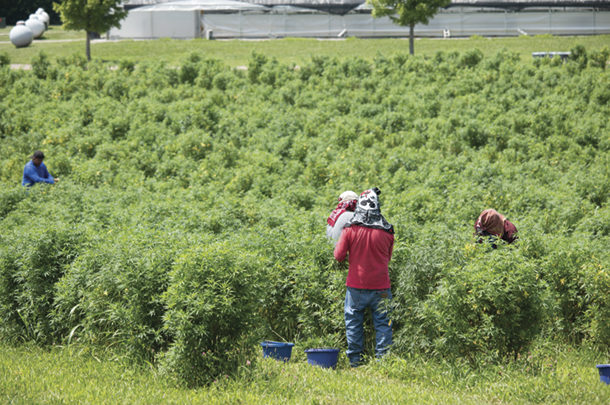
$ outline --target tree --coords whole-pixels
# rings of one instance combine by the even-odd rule
[[[401,26],[409,26],[409,46],[410,54],[414,55],[414,30],[415,24],[419,23],[428,24],[430,19],[438,12],[439,8],[448,6],[451,2],[450,0],[367,0],[368,3],[373,6],[373,16],[378,17],[389,16],[392,21]]]
[[[102,33],[107,31],[113,27],[120,27],[120,21],[128,14],[121,6],[122,0],[64,0],[59,3],[53,3],[54,10],[59,13],[63,23],[62,28],[69,30],[86,30],[86,50],[87,60],[91,61],[90,48],[90,40],[93,33]]]

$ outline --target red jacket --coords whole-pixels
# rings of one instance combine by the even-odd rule
[[[504,225],[504,231],[502,237],[502,239],[509,243],[511,243],[515,240],[517,239],[516,232],[517,234],[517,230],[514,224],[512,224],[509,220],[505,220]]]
[[[367,289],[385,289],[390,288],[388,265],[392,255],[394,240],[394,235],[382,230],[355,225],[344,228],[334,251],[335,260],[344,261],[349,251],[349,267],[346,286],[354,288]]]

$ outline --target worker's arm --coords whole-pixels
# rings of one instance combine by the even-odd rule
[[[335,247],[334,252],[334,256],[336,260],[340,262],[344,261],[347,255],[349,248],[349,243],[350,235],[352,230],[348,227],[349,228],[344,228]]]
[[[330,235],[331,238],[336,241],[340,238],[342,231],[351,219],[353,216],[353,214],[346,212],[339,216],[339,217],[336,221],[335,226],[331,228]]]
[[[44,171],[44,177],[50,180],[51,180],[50,184],[53,184],[59,181],[59,179],[58,178],[54,178],[48,171],[46,167],[46,166],[43,167]]]
[[[49,173],[47,167],[45,166],[43,166],[43,177],[50,180],[55,181],[54,177]]]

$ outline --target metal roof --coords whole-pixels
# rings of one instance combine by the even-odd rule
[[[500,7],[524,7],[528,6],[563,7],[610,7],[610,0],[451,0],[451,6],[470,6],[487,7],[491,6]],[[241,1],[255,4],[276,5],[294,5],[294,3],[316,5],[362,5],[366,0],[243,0]],[[137,6],[176,2],[175,0],[124,0],[122,5],[129,6]],[[180,3],[189,2],[188,1],[180,1]]]
[[[144,6],[150,6],[159,7],[163,4],[168,9],[184,9],[188,7],[204,7],[208,9],[215,7],[236,8],[246,9],[247,5],[272,7],[279,6],[288,6],[314,9],[339,14],[343,14],[355,9],[370,9],[365,0],[239,0],[235,1],[229,0],[183,0],[179,1],[165,0],[126,0],[122,2],[127,10]],[[521,10],[529,8],[590,8],[610,10],[610,0],[452,0],[448,8],[458,7],[491,8],[510,10]]]

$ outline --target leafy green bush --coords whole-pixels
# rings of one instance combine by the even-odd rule
[[[274,242],[267,242],[255,247],[268,258],[269,274],[274,275],[268,279],[265,290],[261,296],[261,307],[260,314],[265,321],[267,338],[272,337],[287,340],[308,337],[322,337],[335,334],[342,331],[344,323],[342,309],[345,292],[345,281],[344,266],[337,265],[332,257],[332,249],[327,240],[321,235],[298,241],[291,240],[286,234],[265,231],[261,229],[259,233]]]
[[[580,45],[578,45],[571,49],[570,54],[570,59],[574,61],[580,68],[584,68],[587,64],[588,57],[587,52],[584,46]]]
[[[1,305],[6,311],[3,321],[10,330],[9,339],[17,338],[35,341],[42,344],[53,342],[57,336],[57,331],[52,327],[51,316],[55,295],[55,284],[63,275],[67,268],[77,255],[84,238],[84,230],[67,225],[49,226],[48,222],[39,222],[36,228],[22,227],[11,232],[10,239],[6,236],[4,242],[8,248],[2,251],[2,284],[3,296]]]
[[[610,325],[608,321],[610,314],[610,303],[608,299],[608,292],[610,289],[610,275],[607,268],[600,263],[587,263],[585,268],[587,276],[585,279],[585,288],[590,298],[590,303],[585,313],[588,323],[588,333],[591,339],[601,347],[605,347],[610,339]]]
[[[589,54],[589,60],[588,64],[592,67],[598,67],[602,69],[606,69],[610,55],[610,50],[606,47],[599,51],[594,51]]]
[[[466,52],[465,54],[461,56],[459,62],[460,66],[467,67],[473,67],[477,65],[483,58],[483,54],[480,50],[476,49],[474,49],[474,50]]]
[[[10,212],[16,208],[20,202],[28,196],[27,191],[24,187],[20,186],[14,187],[8,187],[0,191],[0,220],[7,216]]]
[[[57,64],[65,68],[70,67],[77,67],[81,69],[85,68],[87,64],[87,60],[85,56],[81,53],[75,53],[67,57],[61,57],[57,58]]]
[[[33,59],[31,64],[33,73],[40,79],[46,78],[49,70],[50,61],[47,54],[42,51],[40,51]]]
[[[165,309],[160,296],[167,289],[169,273],[179,245],[178,241],[169,239],[167,235],[144,229],[116,234],[110,229],[102,237],[90,242],[87,247],[71,265],[56,286],[56,294],[52,318],[64,341],[78,341],[103,346],[120,347],[133,358],[152,360],[157,353],[166,347],[167,342],[162,329]],[[112,244],[107,241],[108,237],[112,238]]]
[[[412,330],[413,345],[427,351],[445,356],[462,356],[474,360],[481,356],[491,359],[517,354],[532,341],[539,331],[543,312],[541,293],[537,280],[535,266],[527,261],[516,252],[510,249],[501,249],[482,253],[476,252],[472,261],[462,268],[456,268],[445,271],[445,276],[428,296],[413,307],[413,317],[420,321],[405,330]],[[488,250],[489,246],[479,246],[476,250]]]
[[[265,279],[261,259],[244,252],[237,253],[238,244],[220,243],[211,243],[203,246],[199,244],[181,254],[178,258],[170,274],[169,287],[163,297],[163,302],[167,309],[164,320],[165,330],[171,342],[168,351],[161,355],[162,367],[172,374],[191,385],[211,382],[216,376],[235,370],[243,358],[244,352],[254,341],[252,331],[256,329],[259,321],[257,317],[257,298],[261,295],[262,283]]]
[[[18,291],[19,283],[17,279],[18,265],[18,255],[13,251],[8,243],[4,243],[4,239],[0,239],[3,243],[0,246],[0,334],[4,340],[11,341],[16,341],[21,337],[25,335],[24,324],[19,315],[19,304],[15,292]]]
[[[9,66],[10,64],[10,58],[6,52],[2,52],[1,54],[0,52],[0,67]]]
[[[585,288],[585,280],[587,276],[582,267],[590,253],[582,249],[575,249],[550,252],[540,267],[540,277],[547,282],[557,307],[555,314],[555,330],[578,342],[584,335],[586,327],[584,314],[589,305],[590,299]]]

